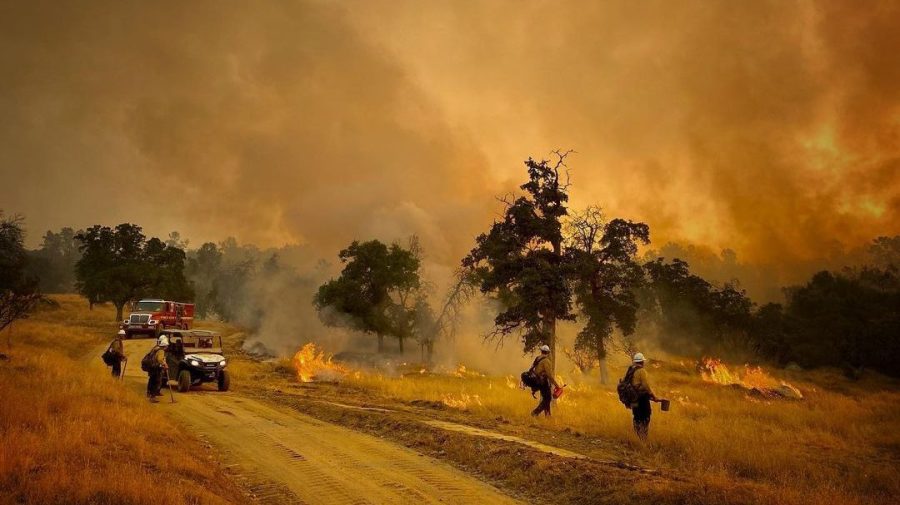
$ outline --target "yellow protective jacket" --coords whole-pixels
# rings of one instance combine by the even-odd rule
[[[632,384],[639,393],[650,395],[651,398],[655,397],[650,385],[649,376],[645,368],[644,367],[640,367],[635,370],[632,379]]]
[[[115,355],[123,359],[124,353],[123,344],[121,340],[117,338],[112,341],[110,348]]]
[[[534,372],[539,378],[543,380],[547,380],[551,384],[555,384],[556,382],[552,375],[553,366],[552,365],[552,359],[548,356],[540,360],[534,368]]]
[[[154,356],[154,361],[161,366],[165,366],[166,364],[165,354],[165,350],[161,348],[158,348]]]

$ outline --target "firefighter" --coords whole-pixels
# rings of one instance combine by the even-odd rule
[[[169,344],[168,337],[164,335],[159,337],[158,342],[152,351],[152,355],[153,363],[148,373],[147,395],[150,402],[157,403],[159,400],[155,397],[162,396],[161,389],[164,380],[168,380],[168,367],[165,356],[165,352]]]
[[[555,379],[552,373],[553,367],[550,355],[550,348],[547,344],[540,346],[541,355],[535,361],[533,369],[539,380],[539,389],[541,397],[540,403],[532,412],[532,416],[537,416],[543,412],[547,416],[551,416],[551,409],[552,391],[551,386],[558,387]]]
[[[634,429],[638,437],[643,441],[647,439],[648,435],[652,411],[650,401],[658,401],[651,388],[647,371],[644,367],[645,363],[645,358],[643,354],[639,352],[633,356],[633,366],[634,370],[631,382],[637,394],[637,399],[636,403],[632,404],[633,422]]]
[[[125,330],[119,330],[115,338],[110,345],[109,349],[112,355],[112,376],[118,378],[121,376],[122,370],[122,363],[125,359],[123,344],[123,339],[125,336]]]

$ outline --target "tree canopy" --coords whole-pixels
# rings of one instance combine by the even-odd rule
[[[76,288],[90,303],[111,302],[116,306],[118,320],[122,320],[124,304],[141,297],[160,297],[179,300],[190,300],[193,296],[193,291],[184,274],[185,264],[185,254],[183,250],[166,244],[158,238],[146,239],[140,226],[124,223],[112,228],[96,225],[76,234],[82,256],[76,263]]]
[[[595,357],[600,365],[601,382],[608,382],[606,363],[608,344],[614,328],[618,328],[626,336],[634,332],[637,320],[638,303],[635,291],[643,283],[644,273],[636,258],[638,244],[649,244],[649,228],[646,224],[617,219],[606,222],[599,207],[590,207],[580,213],[573,213],[567,227],[566,259],[570,267],[575,301],[585,325],[576,337],[575,350]]]
[[[378,352],[384,351],[384,336],[390,336],[398,339],[400,352],[403,352],[403,342],[414,335],[415,323],[426,315],[416,313],[416,307],[424,311],[423,299],[419,290],[421,284],[419,273],[420,262],[417,251],[413,247],[404,248],[397,244],[387,245],[377,240],[364,242],[355,241],[339,253],[339,259],[345,265],[339,277],[332,279],[320,286],[314,298],[314,304],[325,324],[333,326],[344,326],[378,336]]]
[[[489,231],[476,237],[476,246],[462,261],[463,268],[471,271],[481,292],[493,295],[503,306],[495,318],[495,329],[490,336],[501,339],[513,333],[519,333],[526,353],[546,342],[555,354],[556,320],[571,320],[575,317],[571,310],[571,292],[568,267],[563,258],[563,218],[567,215],[568,183],[561,180],[561,173],[565,176],[565,153],[558,152],[555,164],[548,160],[536,161],[530,157],[525,163],[529,180],[519,187],[526,193],[507,204],[503,219],[494,222]]]
[[[22,218],[15,216],[6,219],[0,211],[0,332],[17,320],[27,317],[29,312],[42,300],[38,287],[38,280],[27,273],[28,258],[24,245],[25,232],[22,223]]]
[[[29,252],[27,269],[30,275],[39,279],[39,286],[42,293],[66,293],[73,292],[75,288],[75,265],[80,256],[78,242],[75,238],[76,232],[71,228],[65,227],[57,232],[47,231],[43,237],[40,248]]]

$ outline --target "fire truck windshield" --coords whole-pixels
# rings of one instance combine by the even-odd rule
[[[158,301],[140,301],[134,304],[133,310],[143,312],[153,312],[162,311],[164,307],[164,302]]]

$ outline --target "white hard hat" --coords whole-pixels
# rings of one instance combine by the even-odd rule
[[[127,333],[123,330],[119,330],[117,334],[119,336],[125,336],[126,334]]]
[[[159,337],[157,345],[161,347],[165,347],[169,345],[169,340],[167,336],[163,335]]]
[[[545,344],[540,347],[540,351],[543,352],[550,352],[550,347],[547,345]]]
[[[639,352],[633,355],[633,362],[637,363],[640,362],[644,362],[645,358],[643,354]]]

